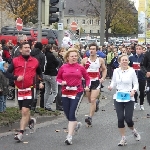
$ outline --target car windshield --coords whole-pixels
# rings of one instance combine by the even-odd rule
[[[130,41],[124,41],[124,43],[130,43]]]
[[[88,44],[92,43],[96,43],[96,40],[92,39],[94,40],[88,40]]]

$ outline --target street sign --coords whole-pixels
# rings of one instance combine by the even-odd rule
[[[74,31],[78,30],[77,29],[77,23],[73,21],[70,26],[71,26],[71,30]]]
[[[61,31],[65,28],[63,28],[63,23],[58,23],[58,30]]]
[[[16,27],[18,31],[21,31],[23,27],[23,23],[21,18],[17,18],[16,23]]]

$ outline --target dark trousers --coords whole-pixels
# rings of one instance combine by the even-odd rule
[[[61,109],[62,107],[62,97],[61,99],[62,94],[61,89],[61,85],[58,85],[58,93],[55,99],[56,99],[56,109]]]
[[[40,107],[43,108],[44,108],[44,99],[45,87],[45,82],[44,84],[44,88],[42,89],[40,89]]]
[[[112,76],[112,68],[111,64],[107,64],[107,75],[111,80]]]
[[[124,122],[125,120],[128,126],[129,127],[133,127],[134,124],[132,120],[134,108],[134,101],[124,102],[118,102],[115,100],[114,99],[114,103],[116,110],[118,121],[118,128],[123,128],[125,127]]]
[[[140,101],[140,105],[143,105],[144,102],[145,90],[146,81],[144,80],[138,80],[139,86],[139,90],[140,94],[139,97]],[[137,102],[138,104],[137,98],[138,100],[138,93],[136,92],[134,96],[136,104]]]
[[[70,121],[76,121],[76,115],[80,104],[82,100],[83,94],[83,92],[81,92],[77,94],[75,98],[76,99],[72,99],[67,97],[62,97],[63,109],[66,116],[69,122]]]

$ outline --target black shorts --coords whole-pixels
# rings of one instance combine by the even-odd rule
[[[32,99],[30,99],[18,100],[19,109],[21,110],[22,108],[23,107],[31,109],[32,104],[34,99],[34,88],[31,88],[32,94]],[[18,94],[17,93],[17,95],[18,95]]]
[[[23,100],[18,100],[19,109],[21,110],[22,108],[23,107],[31,109],[32,103],[33,103],[33,99],[27,99]]]
[[[90,90],[90,91],[93,90],[97,90],[101,88],[100,81],[98,80],[94,81],[91,81]]]

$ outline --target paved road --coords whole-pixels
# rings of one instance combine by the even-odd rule
[[[67,122],[65,117],[60,118],[52,121],[37,125],[37,129],[34,134],[30,134],[27,130],[24,135],[24,142],[16,143],[13,139],[14,135],[11,133],[1,134],[0,143],[0,150],[38,150],[95,150],[142,150],[145,145],[147,150],[150,150],[150,136],[149,132],[150,128],[150,119],[146,118],[146,114],[150,112],[150,109],[146,101],[145,104],[145,111],[141,111],[137,108],[134,112],[134,117],[135,125],[137,129],[141,135],[142,139],[138,142],[134,140],[131,130],[127,129],[126,137],[128,145],[124,147],[118,147],[117,144],[121,138],[118,131],[117,126],[117,120],[112,98],[113,92],[109,92],[106,88],[104,88],[104,92],[101,94],[107,97],[107,99],[101,99],[101,107],[99,111],[95,115],[93,118],[93,127],[87,128],[85,125],[84,120],[89,111],[89,105],[87,102],[86,98],[84,98],[80,108],[78,117],[78,121],[82,121],[83,125],[78,135],[73,136],[73,145],[68,146],[63,143],[67,134],[67,133],[63,131],[67,128]],[[105,87],[108,85],[109,79],[105,83]],[[55,130],[60,130],[59,132],[55,132]]]

